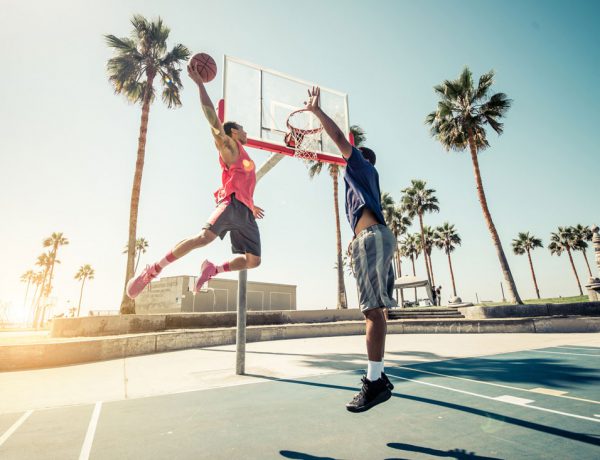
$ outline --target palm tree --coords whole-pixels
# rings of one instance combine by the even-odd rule
[[[53,232],[52,235],[44,240],[43,245],[45,247],[52,247],[50,254],[51,260],[51,264],[47,287],[45,294],[47,296],[51,294],[52,288],[52,284],[53,274],[55,263],[61,263],[56,259],[58,248],[61,246],[68,245],[69,243],[68,238],[64,237],[62,232]]]
[[[32,325],[35,325],[35,320],[34,322],[36,310],[35,308],[36,304],[36,298],[42,284],[44,276],[44,271],[40,271],[33,274],[32,282],[35,287],[34,293],[31,300],[29,307],[30,312],[28,317],[32,320]]]
[[[401,263],[400,237],[405,234],[412,223],[412,221],[405,213],[404,209],[400,206],[396,206],[391,217],[391,223],[387,225],[389,226],[396,239],[396,266],[397,270],[396,272],[398,277],[402,276]]]
[[[135,248],[136,255],[135,262],[134,273],[137,272],[137,268],[142,254],[147,252],[146,251],[149,246],[149,242],[142,237],[136,239]],[[127,254],[128,250],[128,246],[125,246],[123,254]]]
[[[588,247],[588,242],[592,241],[593,232],[591,230],[589,226],[584,226],[580,224],[570,228],[572,228],[573,233],[574,237],[574,244],[573,249],[577,251],[581,251],[583,255],[586,265],[588,269],[589,277],[593,279],[593,275],[587,257],[586,251]]]
[[[461,245],[461,239],[454,226],[445,221],[443,224],[435,229],[434,237],[435,245],[440,249],[444,251],[447,256],[449,265],[453,290],[453,296],[457,297],[454,274],[451,260],[450,253],[454,251],[457,246]]]
[[[79,300],[77,310],[77,317],[79,317],[83,290],[86,279],[90,279],[90,280],[94,279],[94,275],[95,273],[93,268],[88,264],[84,264],[86,265],[81,266],[76,274],[74,278],[77,280],[82,282],[81,287]]]
[[[382,213],[384,217],[387,227],[391,227],[393,216],[396,210],[396,208],[394,200],[390,193],[384,191],[381,196],[381,200]]]
[[[531,251],[538,247],[543,247],[541,239],[535,237],[528,232],[520,232],[517,238],[512,241],[513,250],[516,255],[520,255],[527,254],[531,271],[536,292],[537,298],[540,299],[540,295],[531,256]]]
[[[415,259],[417,259],[420,252],[419,246],[420,238],[420,234],[414,233],[416,234],[406,234],[404,238],[401,241],[401,254],[406,257],[410,259],[412,263],[413,275],[416,277]],[[414,290],[415,302],[417,302],[417,290],[415,287]]]
[[[109,78],[116,94],[122,94],[132,103],[140,103],[142,107],[135,171],[131,195],[129,225],[127,263],[125,278],[125,284],[134,274],[134,263],[138,210],[145,153],[146,139],[150,106],[155,96],[154,80],[158,76],[162,83],[162,99],[168,108],[181,106],[180,90],[183,86],[180,77],[182,63],[188,59],[190,52],[186,47],[180,44],[175,45],[171,51],[167,51],[167,41],[170,31],[160,18],[152,22],[140,15],[134,15],[131,21],[133,28],[131,37],[119,38],[113,35],[105,35],[107,45],[114,49],[114,57],[108,60],[107,67]],[[123,288],[123,294],[120,310],[122,314],[135,313],[135,303],[127,297]]]
[[[37,295],[37,299],[35,299],[34,308],[34,315],[33,326],[37,327],[40,320],[40,315],[42,311],[42,300],[45,296],[44,294],[46,290],[46,282],[48,278],[48,274],[51,266],[54,262],[51,256],[51,252],[46,253],[42,253],[37,259],[36,264],[40,267],[42,271],[40,272],[41,278],[39,282],[39,289],[36,288]]]
[[[573,271],[575,275],[580,295],[583,295],[581,284],[574,264],[571,250],[575,244],[575,238],[572,227],[558,227],[558,232],[554,233],[551,233],[551,243],[547,246],[551,254],[559,256],[566,251],[568,255]]]
[[[436,190],[426,188],[426,182],[422,180],[412,180],[411,182],[411,186],[402,190],[403,194],[401,200],[402,206],[407,212],[410,218],[418,216],[419,220],[421,237],[421,247],[426,247],[425,243],[423,219],[424,212],[439,212],[438,201],[434,194]],[[427,277],[430,283],[432,283],[432,278],[428,261],[428,257],[425,253],[425,262],[427,273]]]
[[[355,147],[359,147],[363,146],[366,141],[366,132],[358,125],[353,125],[349,127],[352,134]]]
[[[432,286],[435,286],[435,281],[432,264],[431,257],[432,250],[435,244],[435,234],[433,229],[429,226],[425,225],[423,229],[424,244],[425,244],[424,248],[424,252],[426,260],[428,264],[429,271],[431,275],[431,280]]]
[[[28,292],[31,284],[34,280],[35,274],[33,270],[28,270],[23,274],[21,276],[20,281],[24,283],[27,283],[25,296],[23,306],[25,307],[27,303]]]
[[[503,124],[497,121],[504,116],[512,102],[504,93],[496,93],[488,97],[489,90],[493,82],[494,72],[490,71],[480,77],[477,88],[474,87],[471,70],[465,68],[459,78],[453,81],[447,80],[434,88],[440,99],[437,106],[437,110],[429,114],[426,118],[426,124],[431,125],[430,132],[443,146],[447,150],[462,151],[469,147],[474,170],[478,198],[499,259],[504,278],[508,287],[510,300],[518,304],[522,303],[489,209],[484,190],[478,160],[478,152],[489,147],[485,127],[486,123],[498,134],[503,133]]]

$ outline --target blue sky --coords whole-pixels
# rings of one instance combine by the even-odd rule
[[[260,1],[118,1],[88,2],[59,0],[52,3],[4,0],[0,20],[0,56],[3,68],[0,90],[0,238],[4,263],[0,267],[0,300],[20,307],[26,288],[18,280],[42,252],[41,241],[54,231],[63,231],[72,243],[60,251],[54,292],[59,306],[78,302],[79,286],[72,276],[86,262],[96,269],[96,278],[86,286],[84,308],[118,308],[126,258],[120,253],[126,241],[130,195],[141,110],[114,95],[106,77],[105,64],[112,54],[103,41],[102,34],[129,35],[131,15],[160,16],[171,29],[170,44],[183,43],[195,52],[204,50],[221,63],[225,53],[348,93],[351,123],[360,125],[367,131],[368,145],[377,152],[382,189],[397,198],[413,177],[423,179],[437,191],[441,213],[424,217],[426,224],[455,223],[464,244],[452,255],[458,290],[463,299],[500,299],[501,272],[477,199],[469,155],[445,152],[429,134],[422,120],[437,105],[432,86],[458,75],[467,64],[477,77],[492,68],[496,71],[494,90],[507,93],[514,101],[505,121],[505,135],[490,134],[491,148],[480,155],[480,165],[491,210],[522,297],[534,297],[527,259],[512,255],[509,242],[521,231],[531,231],[546,243],[557,226],[600,223],[596,186],[599,166],[597,103],[600,99],[599,2],[590,1],[383,1],[369,2],[347,1]],[[212,194],[221,179],[215,150],[192,83],[185,77],[182,108],[170,111],[158,101],[151,108],[138,230],[151,244],[141,263],[149,263],[161,257],[176,242],[199,231],[213,207]],[[263,264],[248,275],[251,280],[298,284],[298,308],[335,308],[335,241],[331,180],[326,174],[311,181],[302,163],[286,157],[258,186],[254,200],[268,213],[262,222]],[[574,295],[578,292],[566,257],[554,257],[544,248],[533,255],[542,296]],[[168,269],[166,275],[195,274],[205,256],[220,262],[230,255],[228,240],[191,254]],[[449,295],[450,281],[445,255],[433,254],[435,278]],[[220,74],[208,90],[215,103],[221,96]],[[574,257],[582,281],[588,279],[581,253]],[[350,306],[356,306],[355,284],[347,278]],[[342,223],[344,248],[352,235],[345,219]],[[259,166],[268,156],[262,151],[249,152]],[[426,273],[421,259],[417,270]]]

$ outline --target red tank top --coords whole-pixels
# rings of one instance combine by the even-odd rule
[[[217,203],[235,193],[236,198],[245,205],[252,211],[254,210],[253,195],[256,183],[256,176],[255,165],[239,141],[237,142],[239,155],[237,160],[228,168],[219,154],[219,160],[222,170],[222,186],[214,193]]]

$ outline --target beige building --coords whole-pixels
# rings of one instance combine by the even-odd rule
[[[135,300],[137,313],[168,313],[191,312],[235,311],[237,307],[237,290],[238,280],[213,278],[207,284],[208,288],[194,295],[192,291],[196,278],[191,276],[175,276],[173,277],[165,277],[151,283]],[[247,281],[247,311],[292,310],[296,310],[296,285],[289,285]]]

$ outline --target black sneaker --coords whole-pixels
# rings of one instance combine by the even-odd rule
[[[368,380],[365,375],[361,380],[363,384],[360,392],[355,396],[351,402],[346,405],[347,410],[351,412],[363,412],[378,404],[382,403],[388,400],[393,395],[385,382],[382,378],[372,382]]]
[[[381,377],[381,378],[386,384],[390,391],[394,389],[394,385],[391,382],[387,376],[384,372],[382,372]]]

